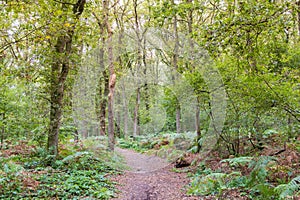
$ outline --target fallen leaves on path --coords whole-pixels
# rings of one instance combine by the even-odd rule
[[[131,150],[119,149],[115,150],[120,153],[124,157],[127,164],[131,169],[123,174],[113,178],[117,182],[120,184],[116,187],[120,190],[119,196],[114,199],[123,200],[195,200],[199,198],[186,195],[185,186],[190,182],[185,173],[177,173],[171,170],[174,168],[168,163],[164,160],[158,157],[154,156],[149,156],[137,153]]]

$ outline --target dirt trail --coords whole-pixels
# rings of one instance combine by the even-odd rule
[[[175,173],[170,170],[174,167],[168,163],[164,160],[158,157],[154,156],[149,156],[138,153],[131,150],[116,148],[116,151],[124,157],[127,164],[131,169],[122,175],[116,177],[114,180],[121,184],[117,187],[121,192],[118,197],[113,199],[124,200],[187,200],[198,199],[194,197],[188,197],[185,193],[184,187],[189,183],[185,173]]]

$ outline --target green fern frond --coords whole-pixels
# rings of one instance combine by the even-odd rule
[[[253,157],[237,157],[235,158],[231,158],[222,160],[221,162],[228,162],[230,166],[235,167],[239,166],[240,165],[245,165],[249,163],[253,160]]]
[[[219,192],[229,187],[229,183],[236,177],[241,175],[240,172],[233,172],[229,174],[223,173],[212,173],[207,175],[203,177],[197,177],[192,181],[191,186],[188,192],[189,194],[204,195],[208,195],[214,193]]]
[[[289,196],[293,196],[296,192],[300,190],[300,176],[297,176],[289,182],[290,183],[278,185],[275,189],[275,191],[279,194],[279,198],[281,199],[285,199]]]
[[[253,160],[254,161],[249,164],[249,168],[253,168],[250,174],[249,181],[247,185],[251,187],[252,187],[257,184],[261,184],[259,183],[265,182],[267,175],[268,177],[268,172],[267,167],[270,161],[272,161],[276,160],[276,158],[269,156],[261,156],[257,161]]]
[[[90,155],[92,153],[88,152],[84,151],[85,152],[77,152],[64,158],[62,161],[64,163],[68,163],[66,162],[72,161],[86,155]]]

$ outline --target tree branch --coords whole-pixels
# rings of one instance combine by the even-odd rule
[[[60,3],[66,5],[74,5],[76,4],[65,2],[64,2],[57,0],[52,0],[55,2]]]
[[[5,44],[4,45],[0,47],[0,53],[4,52],[7,49],[13,44],[16,44],[23,41],[24,40],[30,35],[34,33],[34,32],[43,28],[49,24],[50,23],[48,23],[44,25],[36,28],[29,32],[23,36],[15,40]]]
[[[287,103],[283,101],[284,102],[284,106],[283,109],[293,116],[298,122],[300,122],[300,118],[298,118],[298,116],[293,112],[295,112],[292,108],[291,110],[291,106]],[[269,89],[280,99],[282,99],[282,98],[272,87],[264,78],[263,80]]]

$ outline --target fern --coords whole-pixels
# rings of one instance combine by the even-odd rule
[[[17,164],[12,161],[7,162],[6,164],[4,164],[3,168],[5,173],[9,174],[10,173],[14,173],[18,175],[20,172],[24,170],[24,169],[21,165]]]
[[[275,190],[278,194],[280,199],[287,199],[289,195],[290,196],[294,195],[294,193],[300,190],[300,176],[298,176],[294,178],[289,182],[290,183],[278,185],[275,189]]]
[[[276,191],[275,193],[274,188],[271,184],[264,182],[256,185],[252,188],[251,187],[251,191],[255,193],[259,192],[259,195],[255,194],[256,197],[258,197],[258,199],[271,200],[273,200],[276,196]]]
[[[234,172],[229,174],[223,173],[212,173],[207,175],[203,177],[197,177],[192,181],[191,186],[188,192],[190,194],[202,195],[206,195],[216,193],[220,193],[225,189],[229,188],[229,183],[236,177],[242,175],[238,172]]]
[[[249,163],[253,160],[253,157],[239,157],[235,158],[231,158],[222,160],[221,162],[228,162],[230,166],[235,167],[242,165],[245,165]]]
[[[257,184],[264,183],[266,180],[267,175],[268,177],[268,172],[267,167],[270,161],[276,160],[274,159],[276,158],[269,156],[262,156],[256,161],[254,161],[250,163],[249,168],[253,168],[250,174],[249,181],[247,185],[251,187],[252,187]]]
[[[66,157],[62,160],[63,163],[67,163],[77,159],[81,157],[86,155],[90,155],[92,153],[86,152],[77,152],[73,154]]]

